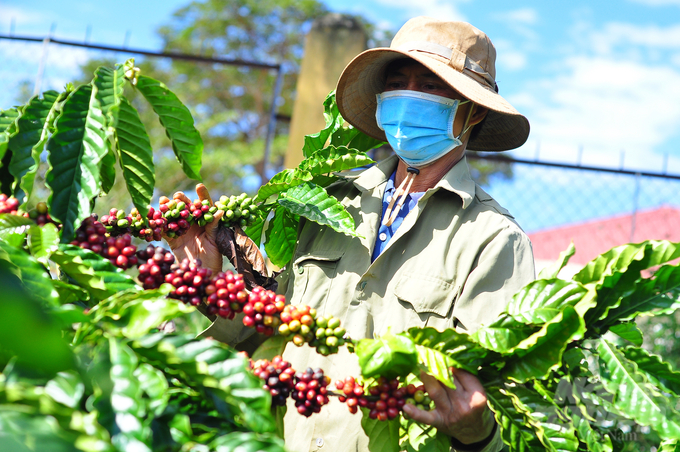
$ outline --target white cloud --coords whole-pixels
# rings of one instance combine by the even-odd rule
[[[524,7],[526,8],[522,8],[510,11],[502,12],[494,14],[494,18],[501,21],[505,21],[509,23],[529,25],[535,25],[538,21],[538,14],[536,10],[532,8]]]
[[[514,71],[522,69],[527,65],[527,54],[524,52],[518,49],[515,43],[511,41],[503,39],[494,41],[494,45],[497,51],[497,58],[496,62],[497,66],[497,72],[500,73],[507,71]]]
[[[467,17],[458,9],[458,4],[470,1],[468,0],[460,0],[456,1],[448,0],[420,0],[416,2],[412,0],[377,0],[377,2],[388,6],[392,8],[403,10],[404,16],[408,17],[423,16],[429,16],[444,20],[454,20],[465,21]]]
[[[648,35],[649,27],[637,27],[627,24],[610,24],[597,31],[592,30],[585,38],[607,43],[592,54],[585,49],[555,63],[557,76],[529,81],[527,92],[514,95],[508,99],[529,116],[532,126],[531,140],[515,155],[533,159],[539,144],[541,159],[574,162],[579,158],[579,148],[583,147],[582,164],[619,167],[621,151],[625,151],[625,168],[660,171],[664,157],[657,151],[678,135],[677,125],[680,121],[680,68],[669,63],[667,38],[675,35],[676,27],[656,30]],[[673,45],[680,45],[680,38]]]
[[[599,31],[591,33],[589,37],[593,49],[599,53],[609,53],[617,49],[617,47],[641,46],[646,48],[667,49],[680,49],[680,24],[667,27],[662,27],[654,25],[640,26],[624,23],[609,23]]]
[[[671,5],[680,6],[680,0],[629,0],[635,3],[643,4],[649,6],[667,6]]]

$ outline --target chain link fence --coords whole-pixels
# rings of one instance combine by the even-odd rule
[[[647,240],[661,240],[680,241],[680,201],[677,196],[680,191],[680,176],[631,171],[516,160],[512,163],[513,177],[505,179],[501,178],[493,179],[484,187],[501,205],[509,210],[531,239],[538,270],[556,260],[572,241],[577,251],[562,275],[568,277],[593,258],[615,246]],[[473,154],[470,158],[495,158],[490,156],[477,156]]]
[[[577,250],[566,273],[576,270],[592,258],[616,245],[652,239],[680,240],[680,201],[676,198],[680,190],[680,176],[563,165],[553,165],[542,162],[515,160],[512,164],[512,177],[491,177],[484,187],[499,203],[510,211],[532,240],[538,269],[556,260],[561,252],[573,241]],[[121,62],[132,56],[150,59],[161,65],[167,65],[176,57],[201,66],[201,71],[221,71],[226,64],[238,64],[247,69],[263,69],[271,73],[262,91],[276,97],[276,66],[250,62],[219,60],[187,55],[181,57],[127,49],[118,49],[44,39],[0,36],[0,85],[0,110],[24,103],[34,94],[50,89],[62,90],[65,84],[83,76],[81,66],[92,60]],[[492,161],[498,157],[487,154],[470,153],[469,160],[482,159]],[[272,109],[263,112],[265,123],[275,116]],[[194,111],[198,109],[197,124],[203,119],[198,106],[188,105]],[[192,85],[170,87],[178,93]],[[225,91],[234,91],[233,87],[226,86]]]

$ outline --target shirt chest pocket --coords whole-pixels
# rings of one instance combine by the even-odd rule
[[[292,286],[292,293],[285,294],[292,305],[304,304],[316,309],[323,313],[323,307],[327,300],[332,288],[333,282],[337,275],[339,262],[344,253],[337,251],[331,252],[316,252],[299,256],[293,261],[294,283]]]
[[[455,283],[428,275],[410,273],[401,276],[394,289],[394,294],[405,311],[405,328],[413,326],[429,326],[441,329],[453,327],[452,308],[460,293],[460,289]]]

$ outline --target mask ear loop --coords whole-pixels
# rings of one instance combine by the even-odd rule
[[[464,126],[463,130],[456,139],[460,141],[461,137],[470,130],[473,126],[469,124],[472,114],[474,110],[475,103],[468,100],[458,105],[462,105],[464,103],[471,102],[471,107],[468,113]]]
[[[389,227],[395,220],[408,195],[410,189],[415,178],[419,173],[418,169],[412,167],[408,167],[406,177],[395,191],[389,204],[385,212],[382,223],[385,226]]]

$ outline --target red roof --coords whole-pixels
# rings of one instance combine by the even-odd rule
[[[573,240],[576,250],[575,255],[570,259],[570,263],[583,265],[597,256],[616,246],[628,243],[636,243],[648,240],[667,240],[680,243],[680,209],[664,206],[653,210],[638,211],[634,216],[630,214],[603,219],[593,220],[578,224],[560,227],[528,234],[533,245],[534,255],[537,261],[541,260],[556,261],[560,253],[566,249]]]

